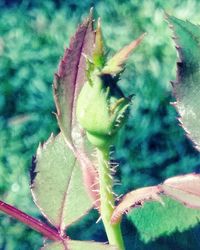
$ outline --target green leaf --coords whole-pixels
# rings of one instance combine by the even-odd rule
[[[174,32],[174,38],[176,46],[179,56],[179,60],[177,63],[177,76],[176,81],[172,81],[172,83],[177,101],[174,105],[176,106],[180,116],[179,120],[182,125],[188,136],[196,145],[199,150],[200,148],[200,96],[200,27],[191,23],[187,21],[183,21],[171,16],[167,16],[167,19],[170,25]]]
[[[165,207],[159,203],[151,202],[145,203],[144,207],[140,208],[136,208],[131,211],[128,215],[128,219],[135,225],[137,229],[140,234],[141,239],[146,242],[151,241],[161,236],[166,236],[170,235],[175,232],[182,232],[198,224],[200,219],[200,210],[196,210],[188,208],[182,205],[182,204],[171,199],[170,198],[162,197],[165,204]]]
[[[41,250],[68,250],[67,246],[64,246],[66,245],[62,242],[52,242],[54,243],[50,243],[41,248]]]
[[[51,243],[43,247],[42,250],[97,250],[116,250],[118,249],[114,246],[109,245],[101,243],[92,242],[86,241],[88,242],[80,241],[66,240],[63,242],[57,242]]]
[[[85,214],[92,206],[92,202],[85,190],[83,183],[82,173],[77,161],[72,152],[67,146],[61,133],[55,137],[51,136],[47,142],[43,146],[39,146],[31,173],[32,179],[32,183],[31,187],[34,200],[41,211],[54,226],[62,232],[69,225]]]

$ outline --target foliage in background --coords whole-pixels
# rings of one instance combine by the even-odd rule
[[[38,215],[38,211],[31,201],[28,186],[28,172],[30,164],[30,159],[38,145],[38,141],[47,139],[53,126],[57,130],[56,120],[52,112],[54,108],[52,96],[49,92],[51,88],[53,73],[63,49],[63,45],[68,43],[70,37],[81,17],[86,14],[92,3],[103,22],[104,32],[110,52],[117,50],[124,44],[136,37],[143,31],[147,31],[148,35],[143,44],[134,55],[124,76],[126,80],[120,84],[126,93],[135,93],[132,116],[124,132],[116,153],[120,162],[119,177],[122,182],[123,186],[116,186],[116,192],[123,193],[138,187],[156,184],[170,176],[199,170],[198,166],[200,159],[197,153],[193,149],[180,128],[177,128],[176,113],[173,107],[168,104],[174,99],[171,97],[169,80],[174,79],[176,56],[169,38],[170,34],[163,19],[163,10],[180,18],[186,18],[198,24],[198,9],[200,4],[195,1],[158,1],[113,1],[109,0],[105,2],[101,1],[86,1],[75,4],[71,1],[61,1],[56,4],[52,1],[25,1],[12,6],[2,5],[0,9],[0,128],[0,194],[1,198],[25,211],[31,211],[32,215]],[[39,235],[20,224],[1,214],[0,245],[2,249],[21,249],[37,249],[42,243]],[[171,237],[159,239],[153,243],[146,245],[137,239],[135,245],[136,249],[166,249],[162,242],[167,242],[175,248],[184,248],[190,239],[190,250],[198,246],[199,228],[193,229],[183,235],[177,233]],[[69,231],[76,239],[85,239],[106,240],[101,229],[101,224],[94,230],[92,223],[95,219],[89,216],[84,225],[79,225],[80,230],[78,236],[73,228]],[[127,229],[127,237],[132,241],[132,237]]]

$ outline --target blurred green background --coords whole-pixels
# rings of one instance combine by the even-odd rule
[[[116,152],[116,156],[121,165],[117,173],[122,185],[115,187],[117,193],[124,193],[138,187],[156,184],[168,177],[178,174],[199,171],[200,155],[195,151],[178,124],[176,110],[169,104],[174,100],[171,91],[170,80],[175,79],[176,54],[171,37],[172,33],[164,19],[164,11],[177,17],[199,23],[199,14],[200,4],[198,0],[165,1],[161,0],[149,1],[142,0],[72,1],[45,1],[36,0],[12,1],[0,0],[0,199],[12,204],[35,217],[42,219],[41,215],[32,201],[29,186],[29,170],[32,156],[35,152],[39,142],[47,140],[51,132],[58,133],[55,116],[51,113],[55,110],[52,95],[52,83],[53,75],[57,68],[58,62],[77,26],[88,13],[91,6],[95,6],[95,17],[100,16],[102,20],[103,32],[109,55],[145,31],[148,33],[143,43],[134,53],[130,59],[120,85],[127,95],[131,93],[135,94],[134,100],[129,121],[121,136]],[[12,250],[39,249],[43,242],[43,238],[39,234],[6,216],[0,212],[0,250]],[[162,237],[152,242],[146,244],[141,241],[136,229],[131,225],[126,224],[125,232],[128,236],[130,230],[134,231],[134,242],[129,249],[199,249],[200,240],[200,230],[198,226],[182,234],[178,232],[169,237]],[[96,214],[90,214],[84,222],[71,228],[68,234],[74,239],[86,239],[102,241],[107,240],[100,224],[95,224]],[[191,236],[197,240],[191,241]]]

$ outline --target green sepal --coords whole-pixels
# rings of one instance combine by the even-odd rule
[[[124,69],[124,65],[130,55],[136,47],[140,44],[144,37],[145,33],[144,33],[137,39],[133,41],[129,44],[123,48],[118,52],[110,59],[108,61],[102,71],[103,74],[109,74],[114,76],[120,74]]]
[[[94,64],[97,68],[102,69],[105,64],[105,58],[104,49],[102,33],[101,29],[101,25],[100,18],[98,20],[96,32],[95,41],[95,46],[93,54],[93,60]]]

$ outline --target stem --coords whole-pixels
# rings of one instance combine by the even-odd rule
[[[27,225],[31,228],[37,231],[42,234],[50,240],[59,241],[63,240],[63,239],[55,229],[53,229],[46,224],[30,216],[14,207],[0,200],[0,211],[4,212],[5,213],[23,223]]]
[[[114,209],[115,203],[115,201],[114,196],[112,191],[113,183],[109,162],[109,149],[105,150],[101,150],[97,149],[97,153],[99,172],[100,197],[100,208],[101,216],[105,229],[108,239],[109,243],[118,247],[119,250],[125,250],[124,244],[123,240],[120,226],[120,222],[116,224],[111,224],[110,220]]]

